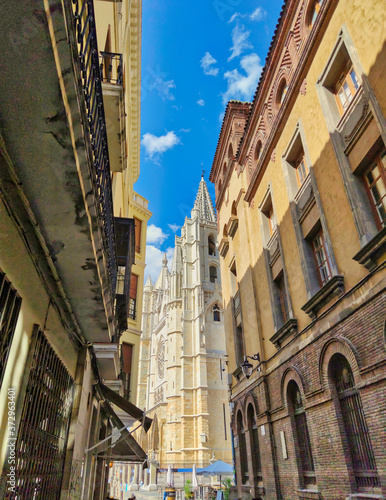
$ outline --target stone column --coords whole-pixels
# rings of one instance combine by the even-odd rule
[[[159,465],[158,461],[154,460],[150,460],[150,474],[148,474],[149,478],[149,483],[148,490],[151,491],[157,491],[157,468]]]
[[[138,491],[139,489],[139,469],[140,465],[135,464],[134,467],[134,475],[133,482],[130,484],[129,489],[131,491]]]

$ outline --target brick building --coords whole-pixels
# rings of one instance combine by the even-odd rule
[[[231,388],[232,418],[238,491],[254,499],[381,499],[386,493],[385,303],[386,137],[385,116],[385,4],[378,0],[287,0],[284,5],[262,74],[252,103],[228,102],[210,177],[216,188],[223,299]]]

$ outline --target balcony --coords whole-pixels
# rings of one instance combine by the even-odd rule
[[[123,63],[122,54],[107,52],[100,52],[99,67],[102,80],[102,87],[106,124],[107,136],[110,155],[110,170],[113,172],[122,172],[125,167],[126,143],[125,120],[124,92],[123,81]]]

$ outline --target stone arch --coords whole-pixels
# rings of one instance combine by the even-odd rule
[[[212,311],[213,307],[217,304],[218,305],[220,309],[220,313],[224,312],[223,311],[223,305],[221,301],[217,298],[215,299],[214,299],[209,303],[206,306],[204,310],[204,316],[205,318],[207,314]]]
[[[343,337],[336,337],[331,339],[323,346],[319,360],[319,375],[320,383],[323,389],[330,389],[329,372],[330,361],[334,354],[340,354],[344,356],[350,364],[354,377],[355,385],[359,384],[361,379],[360,372],[360,359],[356,349],[350,341]]]
[[[284,371],[281,381],[281,396],[283,408],[284,407],[288,409],[288,405],[287,394],[288,385],[292,380],[298,385],[303,401],[305,401],[305,392],[304,388],[305,386],[303,378],[299,369],[294,366],[290,366]]]
[[[246,396],[244,404],[244,414],[247,415],[249,405],[252,405],[256,416],[258,415],[258,405],[257,401],[255,397],[252,393],[250,393]]]
[[[245,421],[244,406],[240,400],[236,403],[234,410],[233,426],[233,430],[237,435],[237,417],[239,412],[241,412],[242,419],[242,423],[244,430],[245,428],[246,423]]]

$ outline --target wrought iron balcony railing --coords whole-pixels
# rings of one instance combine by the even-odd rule
[[[100,71],[102,78],[103,82],[111,83],[119,85],[123,85],[123,65],[122,54],[109,52],[100,52]]]
[[[97,191],[97,209],[103,224],[104,239],[104,250],[107,256],[108,270],[111,282],[111,292],[115,292],[117,272],[112,194],[110,170],[110,165],[102,90],[102,79],[100,71],[94,10],[93,0],[71,0],[74,27],[77,35],[77,48],[87,113],[87,124],[89,132],[93,158],[93,172],[95,176]]]

